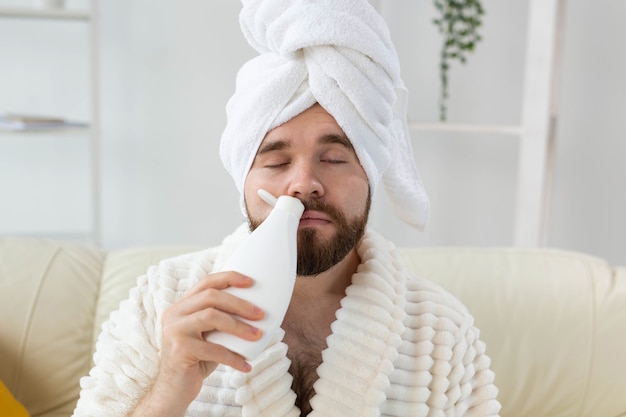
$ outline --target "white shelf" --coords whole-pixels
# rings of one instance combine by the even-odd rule
[[[438,123],[429,123],[410,121],[408,125],[410,130],[459,133],[474,133],[512,135],[517,136],[521,135],[523,131],[521,126],[509,125],[470,124]]]
[[[1,232],[3,236],[49,239],[54,239],[65,240],[89,243],[92,243],[93,239],[91,231],[87,230],[81,231],[82,230],[68,231],[55,231],[43,232],[39,231],[31,233],[22,231],[13,231],[10,230]]]
[[[87,10],[48,9],[38,8],[33,7],[29,8],[24,7],[20,8],[16,7],[0,7],[0,17],[6,17],[36,19],[70,20],[87,21],[91,19],[91,12]]]
[[[86,126],[70,126],[59,128],[28,130],[0,130],[0,138],[4,145],[21,149],[17,143],[21,141],[31,142],[40,139],[48,144],[48,138],[60,140],[68,137],[72,142],[75,138],[88,137],[89,147],[84,159],[89,160],[89,178],[90,188],[87,192],[88,209],[90,213],[89,225],[84,231],[82,225],[77,228],[70,226],[64,230],[56,230],[54,226],[41,223],[35,228],[24,227],[19,229],[25,234],[82,239],[86,238],[93,243],[100,244],[100,170],[99,93],[99,53],[98,0],[89,0],[87,9],[20,7],[0,7],[0,18],[51,22],[54,21],[73,24],[73,22],[85,23],[88,33],[90,48],[89,54],[85,56],[89,64],[90,85],[89,89],[90,97],[90,114],[86,117],[88,121]]]
[[[92,129],[89,127],[66,127],[64,128],[43,129],[29,130],[6,130],[0,129],[0,137],[8,138],[9,137],[15,136],[19,137],[24,136],[59,136],[57,135],[68,136],[72,135],[76,136],[83,135],[88,135],[92,133]]]

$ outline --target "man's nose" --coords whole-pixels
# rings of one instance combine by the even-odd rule
[[[294,165],[292,174],[289,185],[288,194],[301,199],[316,198],[322,197],[324,193],[324,188],[319,173],[312,164],[303,163]]]

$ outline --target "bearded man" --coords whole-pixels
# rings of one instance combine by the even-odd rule
[[[410,276],[391,243],[366,225],[373,193],[381,177],[399,216],[408,223],[421,228],[426,220],[429,203],[416,170],[406,124],[406,91],[399,75],[398,59],[385,24],[366,0],[290,0],[272,1],[244,0],[240,19],[245,36],[261,54],[244,65],[238,75],[236,92],[227,105],[228,122],[221,141],[220,154],[241,193],[241,208],[248,222],[224,240],[221,246],[162,261],[150,269],[106,323],[96,347],[94,369],[81,382],[82,391],[74,416],[343,416],[497,416],[500,409],[490,363],[471,316],[457,299],[425,278]],[[270,208],[257,194],[258,189],[299,198],[306,207],[298,226],[298,263],[295,287],[281,330],[259,357],[249,360],[203,337],[208,333],[220,330],[254,342],[263,334],[253,323],[265,315],[261,308],[223,291],[229,287],[247,288],[255,285],[252,278],[221,268],[232,252],[269,214]]]

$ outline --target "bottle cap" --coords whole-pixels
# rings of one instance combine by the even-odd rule
[[[289,212],[298,218],[300,218],[304,211],[304,206],[300,200],[294,197],[283,195],[278,198],[276,203],[275,208],[281,209]]]

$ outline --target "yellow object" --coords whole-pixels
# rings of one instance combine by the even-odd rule
[[[29,415],[24,406],[15,399],[12,394],[4,384],[1,380],[0,382],[0,415],[8,417],[28,417]]]

